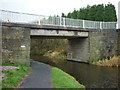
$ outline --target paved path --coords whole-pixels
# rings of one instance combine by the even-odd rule
[[[20,86],[20,88],[52,88],[51,81],[51,67],[50,66],[39,62],[33,61],[32,63],[31,61],[32,72],[31,73],[24,81]]]

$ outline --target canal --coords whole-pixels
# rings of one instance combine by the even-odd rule
[[[77,81],[84,85],[88,88],[118,88],[119,86],[118,84],[120,83],[119,79],[120,80],[119,74],[118,76],[120,68],[114,67],[106,67],[93,65],[82,63],[75,62],[69,61],[68,61],[58,64],[53,63],[49,62],[50,61],[46,59],[48,58],[41,58],[34,56],[34,60],[35,60],[46,63],[59,68],[73,76],[75,78],[76,78]]]
[[[118,86],[118,73],[120,68],[112,67],[105,67],[93,65],[82,63],[67,61],[66,63],[62,64],[57,64],[56,66],[68,73],[76,78],[78,82],[79,81],[82,84],[86,86],[88,88],[117,88]]]

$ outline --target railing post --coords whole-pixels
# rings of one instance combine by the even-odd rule
[[[41,25],[40,19],[39,18],[38,25]]]
[[[118,26],[119,28],[118,23],[120,22],[117,22],[116,25],[116,29],[119,29]]]
[[[39,19],[38,25],[42,25],[41,24]]]
[[[62,19],[61,21],[62,17],[58,18],[60,19],[60,27],[62,24]]]
[[[66,26],[65,23],[65,18],[63,18],[63,26],[65,27]]]
[[[83,20],[83,28],[85,28],[85,20]]]

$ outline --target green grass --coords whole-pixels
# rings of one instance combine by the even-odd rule
[[[18,85],[24,77],[30,70],[30,67],[29,66],[21,65],[20,65],[7,64],[2,66],[16,66],[20,67],[20,69],[13,71],[5,71],[5,72],[7,76],[7,78],[6,79],[2,81],[2,88],[14,88],[18,86]]]
[[[85,86],[80,84],[79,82],[74,79],[76,78],[74,78],[68,74],[57,68],[53,67],[52,68],[52,80],[53,88],[81,88],[85,89]]]

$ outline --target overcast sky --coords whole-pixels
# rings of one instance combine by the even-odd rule
[[[61,15],[62,12],[66,14],[69,12],[75,10],[73,9],[77,9],[77,10],[82,7],[86,7],[87,5],[102,4],[108,4],[108,2],[109,2],[115,5],[117,13],[118,11],[118,3],[120,0],[0,0],[0,9],[15,11],[19,12],[30,13],[44,15],[48,15],[46,16],[53,15]]]

